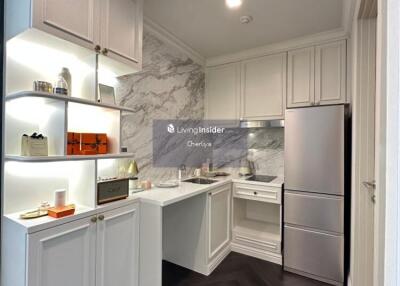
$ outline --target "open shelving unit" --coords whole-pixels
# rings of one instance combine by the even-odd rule
[[[92,51],[66,44],[56,39],[46,40],[48,45],[43,45],[36,37],[24,35],[7,41],[7,50],[11,51],[6,58],[7,69],[5,107],[5,121],[4,214],[11,217],[18,217],[19,213],[37,208],[41,203],[47,201],[52,205],[54,200],[54,191],[58,189],[67,189],[67,203],[73,203],[77,206],[76,215],[98,208],[96,201],[98,178],[119,176],[119,165],[135,155],[131,153],[121,153],[121,117],[135,110],[122,106],[97,102],[98,93],[97,88],[99,82],[109,85],[117,83],[116,74],[109,70],[107,79],[101,76],[99,70],[104,69],[99,60],[99,56]],[[106,133],[108,138],[108,153],[96,155],[67,155],[67,132]],[[69,67],[72,79],[72,96],[67,96],[44,92],[30,91],[34,80],[53,82],[62,67]],[[34,132],[41,133],[48,138],[48,156],[25,157],[20,155],[21,139],[22,134],[30,135]],[[36,223],[52,221],[48,219],[39,219]]]

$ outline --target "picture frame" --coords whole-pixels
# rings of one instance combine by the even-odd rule
[[[116,105],[115,95],[115,91],[114,87],[102,84],[99,83],[98,86],[99,99],[98,99],[100,103],[103,103],[107,104]]]

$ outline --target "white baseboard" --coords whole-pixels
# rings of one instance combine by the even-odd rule
[[[253,248],[241,245],[236,243],[232,243],[231,245],[231,249],[233,252],[237,252],[246,255],[261,259],[267,261],[281,265],[282,265],[282,255],[270,252],[263,251]]]
[[[207,276],[211,274],[218,266],[229,254],[231,251],[231,247],[229,243],[228,246],[217,255],[208,265],[208,269],[206,274]]]

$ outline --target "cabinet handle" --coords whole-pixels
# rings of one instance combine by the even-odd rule
[[[99,215],[98,218],[100,221],[103,221],[105,217],[103,216],[105,215]]]
[[[213,194],[211,192],[207,194],[210,196]]]
[[[96,45],[94,49],[96,53],[100,53],[101,49],[102,48],[98,45]]]
[[[104,55],[107,55],[108,53],[108,49],[106,48],[105,47],[102,51],[103,56]]]
[[[254,193],[254,195],[257,195],[258,194],[255,190]]]
[[[91,219],[92,224],[93,223],[96,223],[97,221],[97,217],[95,216],[94,215]]]

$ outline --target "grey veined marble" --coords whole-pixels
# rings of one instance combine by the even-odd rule
[[[129,152],[134,153],[140,169],[140,179],[152,178],[155,182],[176,176],[176,169],[152,168],[152,119],[202,119],[204,115],[204,92],[205,78],[204,69],[174,47],[166,44],[150,33],[145,31],[143,46],[143,68],[141,72],[119,78],[116,88],[117,101],[122,105],[135,109],[133,114],[124,114],[122,120],[122,144],[128,147]]]
[[[133,108],[136,112],[122,115],[122,145],[127,146],[129,152],[133,152],[140,169],[139,179],[151,179],[155,182],[175,178],[177,174],[177,168],[155,168],[152,163],[153,156],[153,135],[152,124],[154,119],[191,119],[195,120],[204,118],[204,96],[205,78],[204,69],[174,47],[165,43],[149,32],[145,31],[143,46],[143,68],[141,72],[119,78],[116,88],[116,96],[119,104]],[[243,141],[243,135],[247,139],[248,150],[238,152],[233,150],[229,152],[224,148],[214,150],[213,154],[215,165],[236,173],[239,166],[246,158],[253,160],[259,174],[267,174],[283,177],[283,129],[251,129],[247,132],[232,133],[216,144],[223,147],[232,146]]]

